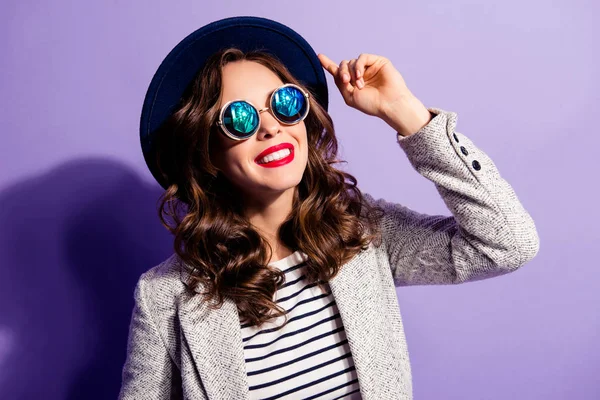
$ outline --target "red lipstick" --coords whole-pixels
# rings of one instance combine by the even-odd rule
[[[255,161],[258,165],[269,168],[284,165],[290,162],[294,159],[294,148],[292,144],[288,143],[282,143],[277,145],[269,147],[258,155],[255,159]],[[277,151],[281,150],[284,149],[290,149],[290,154],[282,159],[273,161],[266,163],[262,164],[258,162],[264,157],[268,155]]]

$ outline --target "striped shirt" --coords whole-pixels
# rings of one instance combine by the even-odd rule
[[[305,253],[297,251],[290,255],[269,264],[284,271],[286,280],[276,291],[274,299],[280,307],[286,310],[289,322],[282,328],[278,328],[284,321],[284,316],[268,321],[259,329],[249,324],[241,324],[245,360],[251,399],[308,399],[331,400],[335,399],[354,400],[361,400],[358,380],[347,339],[337,306],[328,285],[324,284],[328,291],[324,294],[316,284],[308,284],[303,273],[303,268],[307,257]]]

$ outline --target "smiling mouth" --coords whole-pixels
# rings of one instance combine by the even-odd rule
[[[289,149],[290,153],[282,158],[265,162],[261,161],[256,161],[257,164],[263,167],[270,168],[277,167],[288,164],[289,163],[294,159],[294,151],[293,149]]]

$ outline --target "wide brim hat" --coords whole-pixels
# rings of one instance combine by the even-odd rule
[[[327,111],[328,105],[328,90],[325,74],[316,53],[304,38],[290,28],[278,22],[265,18],[250,16],[238,16],[215,21],[196,30],[183,39],[173,48],[162,62],[153,77],[146,94],[142,109],[140,125],[140,140],[145,161],[155,179],[166,189],[168,185],[160,175],[156,162],[155,133],[176,109],[182,96],[209,56],[226,47],[236,47],[243,51],[260,50],[266,51],[275,56],[286,66],[293,76],[314,93],[315,100]]]

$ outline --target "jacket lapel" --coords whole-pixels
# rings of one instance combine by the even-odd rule
[[[237,308],[233,301],[226,297],[221,309],[211,310],[199,294],[192,296],[188,294],[180,299],[179,314],[181,329],[191,352],[201,382],[209,400],[225,400],[236,399],[245,400],[249,399],[249,393],[239,318]]]
[[[359,253],[351,260],[341,268],[337,275],[328,282],[338,308],[345,330],[359,382],[362,400],[372,400],[384,398],[376,396],[379,386],[386,383],[378,381],[375,372],[380,370],[381,363],[388,361],[380,359],[385,352],[380,351],[383,342],[377,340],[382,327],[372,323],[379,320],[380,312],[378,305],[379,296],[376,290],[380,284],[377,280],[373,270],[367,267],[375,262],[371,244],[368,249]],[[387,363],[388,369],[393,364]]]
[[[179,315],[182,330],[194,360],[201,382],[204,387],[209,399],[222,400],[236,399],[245,400],[249,399],[249,393],[238,310],[234,302],[226,297],[221,309],[210,309],[205,303],[201,295],[185,295],[180,298]],[[354,361],[363,400],[376,399],[370,396],[378,391],[377,385],[381,384],[372,373],[375,369],[374,363],[380,361],[385,351],[377,347],[382,341],[377,339],[381,327],[371,324],[365,324],[364,321],[380,321],[381,317],[376,301],[377,293],[370,293],[380,284],[372,271],[365,267],[375,262],[371,246],[367,250],[361,252],[341,268],[339,272],[329,283],[341,317]],[[185,282],[187,275],[183,271],[181,279]]]

